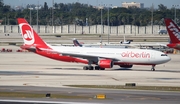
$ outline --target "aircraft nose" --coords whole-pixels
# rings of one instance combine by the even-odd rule
[[[166,58],[166,62],[170,61],[171,59],[168,55]]]

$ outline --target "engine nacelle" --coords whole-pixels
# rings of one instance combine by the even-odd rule
[[[104,60],[99,60],[98,65],[100,66],[98,67],[105,68],[112,68],[114,64],[112,60],[106,59],[102,59]]]
[[[134,66],[131,64],[123,64],[118,66],[121,66],[119,67],[126,68],[132,68]]]

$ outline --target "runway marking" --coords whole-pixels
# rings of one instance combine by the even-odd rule
[[[112,77],[110,78],[114,79],[113,80],[118,81],[120,80]]]
[[[62,102],[52,101],[37,101],[33,100],[35,101],[31,100],[33,101],[29,100],[6,100],[0,99],[0,102],[10,102],[23,103],[38,103],[51,104],[103,104],[101,103],[92,103],[78,102],[64,102],[60,101]]]

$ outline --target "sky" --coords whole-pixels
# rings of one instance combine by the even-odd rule
[[[159,8],[158,7],[159,4],[163,4],[163,5],[168,7],[166,8],[172,8],[173,5],[179,5],[179,9],[180,7],[180,0],[54,0],[54,3],[56,2],[57,3],[73,3],[77,2],[81,3],[88,4],[95,6],[107,4],[105,5],[111,5],[120,7],[121,5],[121,3],[126,2],[133,2],[144,3],[144,7],[149,7],[153,5],[151,4],[153,4],[155,8]],[[38,4],[39,1],[39,4],[44,5],[44,2],[48,2],[47,3],[50,8],[52,6],[52,2],[53,0],[3,0],[5,4],[13,6],[18,6],[22,5],[24,6],[28,4]]]

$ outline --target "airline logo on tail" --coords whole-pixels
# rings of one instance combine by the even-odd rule
[[[31,45],[34,44],[35,41],[34,36],[33,30],[29,24],[25,23],[23,23],[19,24],[19,25],[21,29],[22,36],[25,44],[27,45]]]
[[[180,42],[180,31],[179,31],[177,27],[176,29],[176,27],[171,21],[168,26],[168,28],[174,35],[174,37],[175,35]]]
[[[166,26],[166,28],[168,32],[171,42],[171,44],[178,43],[180,42],[180,30],[178,26],[171,20],[173,19],[166,18],[164,19]]]
[[[39,48],[48,48],[49,49],[50,48],[38,35],[28,23],[24,18],[18,18],[17,20],[21,31],[22,37],[24,41],[24,45],[33,46],[35,46]]]
[[[73,40],[74,46],[77,46],[82,47],[82,44],[81,44],[77,41],[78,40],[74,38]]]

